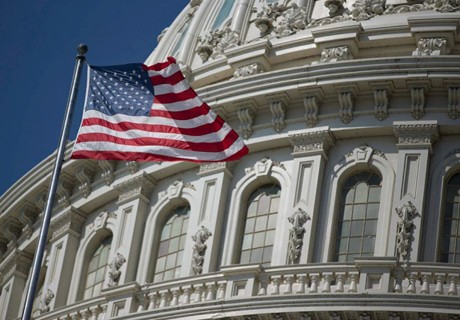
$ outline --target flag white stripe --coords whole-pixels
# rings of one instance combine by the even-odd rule
[[[113,130],[104,126],[96,125],[91,126],[85,126],[80,129],[80,134],[94,134],[101,133],[106,134],[117,137],[123,139],[149,138],[173,140],[186,142],[188,141],[192,141],[195,143],[213,143],[220,142],[225,139],[227,135],[232,129],[228,125],[224,125],[219,131],[210,133],[204,135],[194,136],[187,135],[162,132],[152,132],[141,130],[131,130],[121,131]]]
[[[205,124],[209,124],[215,122],[217,115],[213,112],[209,112],[208,114],[196,117],[192,119],[182,120],[178,120],[162,117],[156,116],[152,117],[148,116],[130,116],[121,114],[109,115],[93,110],[85,112],[84,119],[95,118],[102,119],[111,123],[116,124],[124,122],[128,122],[136,124],[151,125],[157,125],[172,126],[185,129],[190,128],[194,128]]]
[[[187,150],[162,146],[130,146],[117,144],[109,142],[81,142],[75,145],[74,151],[78,151],[95,150],[104,152],[108,152],[112,151],[117,152],[129,152],[146,153],[150,154],[191,160],[214,161],[221,161],[237,153],[244,147],[244,144],[240,138],[234,144],[224,151],[220,152],[203,152],[192,150]]]

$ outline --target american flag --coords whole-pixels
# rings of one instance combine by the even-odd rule
[[[248,149],[239,135],[198,96],[184,77],[174,58],[169,57],[167,61],[149,66],[139,64],[99,67],[89,66],[88,81],[84,114],[71,157],[75,159],[89,158],[103,160],[220,162],[236,160],[248,153]]]

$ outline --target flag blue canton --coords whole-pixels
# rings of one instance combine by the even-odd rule
[[[109,115],[121,114],[133,116],[148,116],[152,106],[154,94],[154,90],[147,71],[143,69],[143,64],[125,64],[127,65],[96,67],[90,65],[89,72],[89,81],[87,99],[85,107],[86,110],[95,110],[103,113]]]

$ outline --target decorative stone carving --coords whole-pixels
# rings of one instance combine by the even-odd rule
[[[428,0],[424,2],[424,6],[432,10],[435,10],[439,12],[451,12],[458,11],[460,8],[460,2],[456,0]]]
[[[86,198],[90,195],[92,190],[91,185],[93,181],[94,173],[94,171],[88,166],[83,166],[78,169],[76,173],[76,177],[79,183],[78,186],[78,190],[82,193],[84,198]]]
[[[242,135],[245,139],[249,139],[251,136],[253,132],[253,127],[252,129],[254,119],[254,115],[253,111],[249,108],[242,108],[238,110],[237,115],[240,121],[240,130],[242,134]]]
[[[28,202],[25,202],[23,206],[19,211],[18,218],[22,225],[24,226],[22,232],[28,236],[26,237],[30,237],[33,231],[33,226],[37,220],[38,218],[38,213],[36,207],[32,204]]]
[[[47,289],[40,303],[40,312],[42,313],[50,311],[50,304],[53,299],[55,296],[55,295],[51,289]]]
[[[313,152],[328,152],[331,146],[335,145],[335,139],[331,132],[329,128],[325,128],[298,133],[291,134],[289,135],[290,141],[294,149],[293,152],[294,155],[302,155],[306,153]]]
[[[276,19],[281,16],[283,12],[287,10],[287,6],[281,5],[277,2],[276,2],[263,7],[258,13],[256,18],[254,22],[255,26],[260,30],[261,36],[263,36],[269,33],[273,30]]]
[[[192,237],[192,239],[195,243],[193,247],[192,266],[192,275],[198,275],[202,273],[204,258],[205,253],[207,246],[205,243],[206,241],[212,234],[206,227],[202,226]]]
[[[14,275],[19,275],[25,279],[28,277],[32,263],[33,256],[29,254],[19,250],[15,250],[4,260],[0,266],[0,274],[2,277],[2,282],[5,283]]]
[[[264,71],[262,65],[259,63],[254,63],[246,66],[241,67],[237,69],[234,73],[233,79],[243,78],[249,76],[255,75],[256,74],[261,73]]]
[[[303,244],[303,236],[305,232],[304,224],[310,219],[309,215],[305,211],[299,208],[289,217],[288,216],[288,221],[293,225],[289,232],[288,255],[290,263],[295,263],[299,261],[302,246]]]
[[[310,97],[305,97],[303,101],[304,101],[305,115],[305,119],[308,126],[309,127],[314,127],[317,125],[318,121],[318,116],[319,104],[318,99],[314,96],[308,96]]]
[[[274,130],[279,133],[285,128],[285,106],[283,102],[281,101],[273,101],[269,103],[269,108],[272,114],[272,125]]]
[[[95,230],[99,230],[105,228],[107,223],[107,220],[109,216],[109,212],[107,211],[102,211],[95,219],[93,223],[93,227]]]
[[[117,253],[115,257],[112,260],[109,265],[108,273],[107,274],[109,279],[108,286],[111,287],[117,286],[122,272],[120,270],[122,266],[126,261],[125,257],[120,253]]]
[[[240,37],[238,33],[232,30],[231,30],[229,26],[225,26],[223,29],[219,29],[211,31],[204,36],[199,38],[200,44],[197,49],[197,53],[201,58],[203,63],[209,60],[209,58],[215,58],[221,56],[228,49],[238,46],[240,41]]]
[[[150,193],[156,184],[155,179],[145,173],[139,175],[119,184],[114,187],[117,191],[119,193],[119,197],[118,202],[128,201],[135,198],[140,197],[149,197]]]
[[[52,235],[53,239],[58,237],[66,233],[71,232],[75,233],[75,234],[79,235],[81,231],[81,228],[86,221],[86,217],[74,208],[70,207],[65,211],[51,221],[50,228],[52,231]]]
[[[312,20],[308,25],[307,27],[310,28],[312,28],[330,24],[334,23],[339,22],[350,20],[349,16],[348,15],[344,13],[343,15],[340,15],[332,17],[327,17],[319,19]]]
[[[47,200],[47,191],[44,187],[43,189],[36,198],[35,200],[35,204],[41,213],[42,212],[46,209],[45,208]]]
[[[434,144],[439,138],[439,129],[437,123],[432,121],[428,122],[415,122],[411,123],[397,122],[394,123],[393,127],[395,135],[398,140],[399,145],[415,145],[419,144],[421,145]]]
[[[418,120],[422,118],[424,116],[425,96],[424,88],[411,88],[411,113],[414,119]]]
[[[413,52],[412,56],[434,56],[445,55],[447,52],[447,42],[446,38],[422,38],[418,40],[417,49]]]
[[[169,30],[169,27],[166,28],[165,27],[157,37],[157,43],[159,44],[168,30]]]
[[[102,170],[101,178],[104,179],[106,186],[110,186],[114,180],[114,176],[115,164],[113,161],[105,160],[101,160],[97,162]]]
[[[70,198],[72,194],[74,183],[72,177],[66,174],[62,174],[59,178],[58,186],[56,192],[58,196],[58,201],[59,207],[63,209],[68,207],[71,205],[70,200]]]
[[[340,15],[341,15],[345,12],[344,3],[346,1],[342,0],[326,0],[324,3],[324,5],[327,9],[328,7],[330,17],[334,17]]]
[[[9,240],[2,235],[0,233],[0,263],[2,260],[2,258],[4,254],[8,251],[8,246]]]
[[[338,46],[340,47],[327,48],[322,50],[320,61],[320,63],[325,63],[334,62],[353,59],[352,55],[347,46]]]
[[[378,90],[374,90],[374,109],[376,118],[381,121],[387,118],[388,116],[388,95],[387,90],[383,89],[376,89]]]
[[[131,174],[134,174],[139,171],[139,167],[140,167],[139,163],[136,161],[127,161],[126,164],[126,166],[129,170]]]
[[[358,0],[353,4],[353,8],[351,11],[351,16],[353,20],[360,21],[367,20],[377,15],[382,15],[385,9],[386,0]]]
[[[419,215],[417,210],[410,200],[408,202],[394,209],[401,220],[397,222],[397,231],[396,246],[398,257],[406,262],[409,262],[409,257],[410,249],[413,238],[413,231],[414,225],[413,221],[415,217]]]
[[[21,235],[22,230],[22,226],[19,221],[14,218],[10,217],[7,221],[3,226],[1,230],[2,230],[2,233],[8,240],[7,248],[9,249],[17,246],[17,242],[19,238]]]
[[[283,37],[288,36],[306,28],[307,24],[308,16],[307,11],[305,7],[300,7],[293,3],[290,8],[283,12],[280,20],[277,26],[275,27],[274,32],[277,37]]]
[[[346,124],[347,123],[351,122],[353,118],[354,98],[351,92],[342,92],[338,94],[338,98],[340,106],[339,114],[342,122]]]
[[[456,119],[460,117],[460,88],[449,87],[448,90],[448,104],[447,109],[449,118],[454,119]]]

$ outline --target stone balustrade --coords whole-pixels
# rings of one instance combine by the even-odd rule
[[[84,301],[42,314],[35,319],[39,320],[58,319],[83,319],[87,320],[110,319],[131,319],[150,314],[160,317],[164,313],[169,315],[172,311],[178,319],[186,314],[203,313],[212,314],[227,307],[231,309],[241,303],[247,308],[264,306],[267,311],[271,306],[276,307],[281,299],[288,299],[306,304],[313,303],[317,306],[322,304],[326,307],[334,305],[338,300],[343,305],[351,304],[355,301],[365,299],[371,304],[376,301],[387,308],[402,308],[396,301],[404,301],[403,311],[409,304],[413,307],[420,303],[419,309],[423,310],[423,295],[431,295],[429,300],[434,302],[429,308],[436,308],[436,303],[442,308],[442,301],[447,299],[460,305],[460,300],[458,296],[460,269],[459,265],[432,263],[418,263],[402,266],[394,258],[376,257],[367,259],[356,259],[353,264],[333,263],[302,265],[291,265],[280,267],[265,267],[258,265],[237,265],[222,267],[221,271],[154,284],[137,285],[132,283],[114,288],[104,289],[100,298]],[[328,296],[335,299],[328,300]]]

